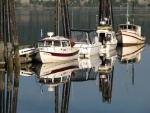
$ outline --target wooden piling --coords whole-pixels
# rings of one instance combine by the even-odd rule
[[[20,69],[21,65],[20,62],[19,49],[19,45],[14,45],[14,62],[15,74],[18,75],[20,74]]]
[[[55,33],[54,31],[55,35],[55,36],[59,35],[58,31],[59,27],[59,23],[58,25],[59,21],[58,17],[59,15],[59,7],[58,9],[59,5],[58,6],[59,2],[58,0],[55,0],[55,13],[54,11],[55,23],[54,21],[55,25],[55,31],[54,29]]]
[[[70,24],[69,13],[68,8],[68,4],[67,0],[60,0],[61,2],[61,7],[62,21],[64,35],[65,37],[71,39],[71,31],[70,28],[71,30]]]

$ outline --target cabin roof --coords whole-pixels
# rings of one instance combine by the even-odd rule
[[[47,37],[40,40],[38,41],[68,41],[70,40],[66,38],[61,36],[54,36],[50,37]]]
[[[128,26],[141,27],[141,26],[133,24],[128,24]],[[127,24],[119,24],[119,26],[127,26]]]
[[[97,30],[109,30],[109,31],[114,29],[111,27],[113,26],[97,26]]]

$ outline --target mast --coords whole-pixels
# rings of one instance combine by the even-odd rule
[[[134,1],[132,1],[132,22],[134,25]]]
[[[128,3],[127,1],[127,15],[126,13],[127,21],[126,19],[127,29],[128,29],[129,20],[128,19],[129,17],[128,6],[129,8]]]

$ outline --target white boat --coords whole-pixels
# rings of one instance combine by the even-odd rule
[[[39,61],[40,62],[44,63],[55,62],[63,62],[72,60],[77,59],[78,59],[79,54],[79,50],[77,49],[73,49],[72,45],[69,39],[59,36],[52,36],[53,34],[52,32],[48,32],[47,35],[50,37],[47,37],[38,41],[37,48],[35,50],[35,59]]]
[[[117,49],[118,58],[120,63],[124,63],[137,62],[141,60],[141,50],[142,52],[145,48],[145,44],[142,44],[138,45],[124,47],[117,47],[116,51]]]
[[[72,39],[75,43],[74,48],[78,50],[79,48],[80,52],[79,50],[80,57],[86,57],[88,58],[92,55],[96,55],[96,54],[98,55],[99,54],[99,50],[101,45],[101,43],[99,43],[99,41],[98,37],[95,37],[96,35],[94,30],[72,30]]]
[[[119,25],[119,29],[117,33],[116,34],[117,39],[118,41],[118,45],[124,46],[133,45],[141,44],[145,43],[146,37],[142,36],[141,33],[141,26],[133,24],[129,24],[131,23],[128,21],[129,14],[128,13],[128,6],[129,8],[128,4],[130,3],[127,3],[127,20],[126,24],[121,24]]]
[[[97,35],[97,36],[99,39],[100,44],[101,42],[100,53],[105,51],[112,50],[116,49],[117,44],[117,40],[116,37],[115,32],[111,26],[98,26],[96,31]]]
[[[69,81],[72,75],[74,70],[78,69],[78,61],[76,60],[72,60],[74,61],[65,62],[61,63],[63,62],[51,63],[41,64],[35,65],[35,72],[37,75],[40,83],[47,85],[49,87],[48,90],[49,91],[53,91],[54,87],[67,82]]]
[[[26,47],[28,48],[19,49],[19,55],[21,56],[28,55],[32,55],[34,53],[35,49],[34,47],[29,48],[31,47]]]

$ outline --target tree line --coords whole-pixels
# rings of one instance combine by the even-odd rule
[[[49,1],[39,0],[29,0],[29,1],[28,5],[27,3],[22,3],[21,0],[17,0],[16,2],[15,0],[15,7],[19,7],[30,6],[37,6],[41,5],[39,6],[50,7],[54,7],[54,1],[50,0]],[[87,0],[89,1],[81,0],[68,0],[68,5],[71,7],[98,7],[99,3],[99,0]],[[126,0],[112,0],[112,3],[114,7],[118,7],[122,6],[123,3],[126,3]],[[135,6],[139,6],[138,1],[136,0],[134,0]]]

